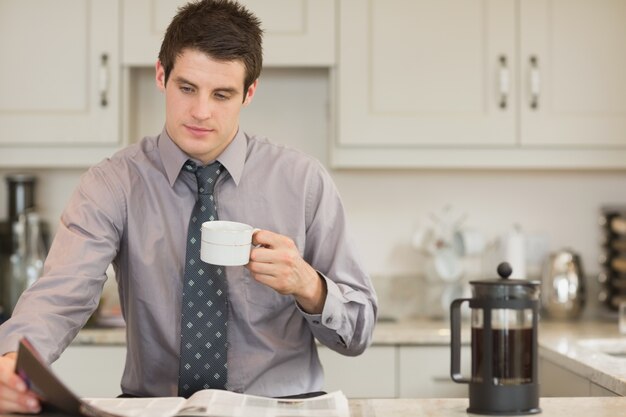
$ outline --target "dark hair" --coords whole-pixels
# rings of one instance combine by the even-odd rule
[[[185,49],[192,49],[202,52],[216,60],[227,61],[241,61],[245,67],[244,96],[251,84],[259,77],[262,66],[262,31],[259,19],[244,7],[232,0],[202,0],[189,3],[179,8],[177,13],[166,30],[159,54],[159,60],[164,69],[166,83],[175,63],[177,57],[182,54]]]

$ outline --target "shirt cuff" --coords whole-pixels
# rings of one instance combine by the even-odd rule
[[[296,303],[297,307],[308,322],[312,327],[326,328],[337,331],[341,328],[341,313],[343,310],[343,305],[346,300],[336,283],[328,278],[323,274],[318,271],[316,271],[321,278],[325,280],[326,284],[327,292],[325,303],[321,314],[310,314],[305,311]]]

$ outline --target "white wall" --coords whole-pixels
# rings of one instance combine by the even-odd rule
[[[567,246],[582,254],[583,266],[592,281],[598,271],[599,231],[597,223],[600,207],[608,203],[626,204],[626,172],[607,172],[431,170],[374,170],[342,171],[332,170],[332,174],[342,195],[353,232],[367,270],[376,276],[419,275],[422,269],[420,259],[410,245],[412,234],[419,225],[427,225],[429,213],[440,211],[447,204],[467,214],[466,224],[481,230],[493,238],[509,230],[513,223],[519,223],[527,233],[544,235],[549,239],[552,250]],[[320,69],[265,70],[255,99],[250,108],[243,111],[242,126],[248,131],[266,135],[275,141],[297,147],[328,163],[329,111],[328,71]],[[152,69],[133,70],[133,105],[129,113],[132,136],[159,133],[162,127],[162,97],[153,86]],[[56,225],[61,211],[79,177],[81,170],[46,170],[34,172],[39,178],[37,201],[44,218]],[[0,218],[6,218],[6,186],[1,186],[0,195]],[[0,177],[9,172],[0,170]]]

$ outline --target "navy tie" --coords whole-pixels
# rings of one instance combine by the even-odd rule
[[[198,198],[193,210],[189,224],[184,273],[181,319],[181,339],[178,396],[188,397],[198,390],[209,388],[226,389],[227,375],[227,324],[228,316],[227,281],[224,267],[205,263],[200,259],[201,227],[203,222],[217,220],[217,212],[212,191],[223,166],[218,161],[204,167],[198,167],[193,161],[187,161],[183,168],[196,174],[198,186]]]

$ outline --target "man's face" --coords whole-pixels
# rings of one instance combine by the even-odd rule
[[[166,85],[164,69],[158,61],[156,65],[156,79],[157,87],[166,94],[166,130],[174,142],[188,155],[201,161],[205,164],[217,158],[233,139],[238,129],[240,110],[251,101],[257,85],[257,80],[249,87],[245,99],[243,90],[245,73],[244,65],[239,61],[216,61],[203,53],[192,49],[186,49],[177,58]]]

